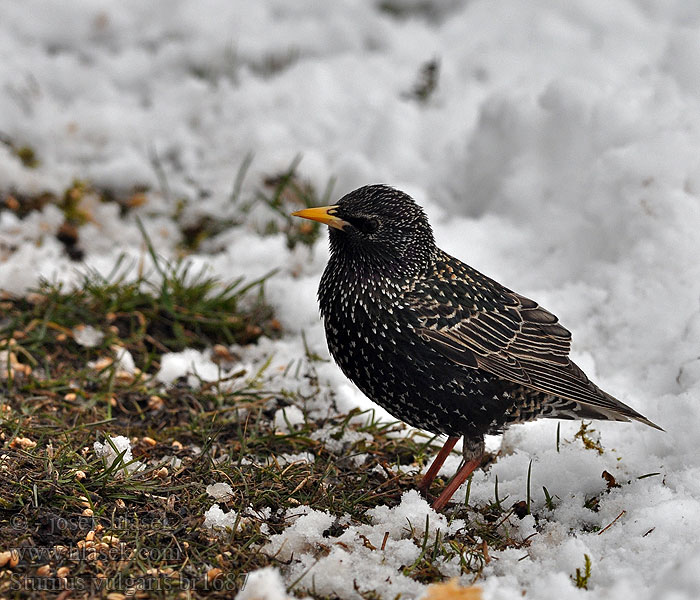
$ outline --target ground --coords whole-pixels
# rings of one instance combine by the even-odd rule
[[[478,586],[483,598],[696,598],[699,594],[700,461],[696,443],[700,414],[700,194],[699,7],[680,1],[579,2],[479,0],[343,2],[152,2],[83,0],[69,3],[0,2],[0,519],[0,597],[139,594],[159,597],[388,598],[469,592],[427,585]],[[488,440],[489,458],[441,515],[413,490],[441,440],[405,428],[368,402],[329,361],[314,295],[327,255],[326,233],[288,215],[300,207],[326,203],[363,184],[383,182],[404,189],[427,209],[439,246],[554,312],[573,333],[573,357],[600,386],[665,428],[662,433],[638,424],[537,422]],[[438,490],[460,461],[454,454],[433,487]]]

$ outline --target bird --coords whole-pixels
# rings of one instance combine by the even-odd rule
[[[463,438],[461,466],[431,506],[439,512],[483,460],[485,434],[501,434],[508,426],[541,418],[637,421],[661,430],[655,423],[596,386],[570,358],[571,333],[559,323],[559,319],[536,302],[513,291],[438,248],[425,211],[408,194],[384,184],[366,185],[343,196],[335,205],[307,208],[291,214],[328,225],[330,256],[319,283],[318,300],[329,351],[341,370],[368,398],[408,425],[448,438],[418,485],[419,491],[425,495],[457,442]]]

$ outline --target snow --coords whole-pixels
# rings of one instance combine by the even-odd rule
[[[134,374],[136,368],[134,359],[130,351],[123,347],[118,345],[113,345],[112,349],[115,355],[115,367],[119,370],[129,374]]]
[[[207,486],[205,490],[207,494],[216,499],[227,499],[233,495],[233,491],[231,487],[228,483],[216,483]]]
[[[72,263],[55,237],[64,215],[51,204],[21,220],[8,210],[0,211],[0,289],[23,294],[42,277],[75,285],[87,265],[106,275],[122,253],[134,264],[150,265],[135,218],[142,218],[157,253],[176,257],[180,225],[207,216],[223,219],[240,215],[240,204],[252,199],[263,176],[282,172],[301,154],[299,174],[321,192],[334,177],[333,198],[366,183],[387,182],[412,194],[426,208],[441,247],[553,311],[574,334],[573,355],[597,383],[665,428],[665,434],[634,424],[596,423],[605,454],[585,449],[573,438],[578,424],[562,423],[560,451],[555,444],[556,423],[542,421],[507,432],[502,453],[488,472],[475,474],[469,502],[492,500],[497,475],[500,497],[524,498],[531,459],[533,509],[544,510],[543,485],[556,502],[528,549],[494,552],[481,581],[487,599],[584,597],[569,578],[588,553],[593,562],[590,588],[599,598],[690,599],[699,597],[700,457],[696,449],[700,414],[700,155],[700,41],[700,4],[676,1],[446,0],[436,3],[432,15],[396,18],[369,2],[164,2],[86,0],[51,4],[30,0],[21,3],[1,2],[0,38],[0,135],[35,150],[40,166],[29,170],[0,142],[0,182],[15,194],[63,193],[76,177],[124,194],[147,186],[146,202],[121,218],[115,204],[86,200],[90,218],[79,234],[86,264]],[[260,277],[278,267],[264,289],[286,333],[283,339],[236,351],[251,375],[265,355],[274,355],[271,373],[303,355],[302,330],[312,351],[327,354],[314,294],[328,251],[325,243],[288,250],[284,234],[261,236],[258,229],[268,217],[259,205],[240,226],[232,227],[206,243],[192,261],[224,279]],[[353,577],[381,582],[383,597],[418,596],[425,588],[398,571],[417,551],[401,527],[440,521],[418,497],[408,496],[396,508],[377,507],[371,525],[352,526],[342,535],[349,549],[335,545],[310,572],[318,593],[353,595]],[[308,569],[327,523],[337,517],[306,509],[274,543],[298,550],[283,579],[287,585]],[[162,357],[159,379],[168,385],[184,374],[192,385],[226,376],[207,351],[187,350]],[[339,411],[367,402],[330,362],[316,368],[323,394],[316,404],[295,408],[314,419],[334,402]],[[422,64],[435,57],[441,62],[438,88],[424,105],[408,97]],[[276,571],[251,576],[241,597],[282,598],[285,591]],[[236,174],[250,152],[254,157],[237,202],[229,199]],[[377,547],[385,531],[393,532],[382,555],[357,542],[360,530]],[[605,494],[604,469],[626,484]],[[514,525],[523,538],[535,532],[528,518]],[[600,495],[598,513],[582,507],[591,495]],[[110,445],[94,446],[97,453],[114,460]],[[396,0],[390,4],[409,9],[424,3]],[[458,466],[452,457],[442,473]]]
[[[274,461],[281,467],[295,463],[311,463],[315,462],[315,456],[308,452],[303,452],[299,453],[283,453],[277,456],[270,457],[270,462]]]
[[[371,434],[350,429],[343,429],[342,434],[338,437],[336,434],[336,430],[333,426],[327,425],[313,432],[310,437],[315,440],[322,441],[326,447],[331,452],[340,454],[346,448],[361,441],[372,441]]]
[[[373,591],[382,597],[393,598],[400,594],[413,598],[422,593],[424,586],[401,573],[402,567],[413,564],[421,553],[421,545],[426,535],[426,516],[428,526],[427,537],[428,543],[434,543],[437,532],[453,533],[464,526],[464,521],[456,519],[449,522],[446,517],[435,512],[415,490],[404,493],[400,504],[392,508],[379,506],[367,512],[372,525],[351,525],[335,540],[324,533],[335,522],[335,517],[327,512],[304,507],[287,510],[286,518],[294,521],[283,533],[273,536],[264,551],[284,561],[292,561],[291,575],[293,580],[300,578],[301,589],[312,589],[319,595],[330,595],[342,589],[348,598],[361,598],[363,592]],[[328,554],[318,557],[318,546],[329,548]]]
[[[210,382],[217,381],[222,375],[221,367],[212,361],[209,352],[204,352],[193,349],[187,349],[181,352],[163,354],[161,362],[161,366],[157,376],[158,380],[165,383],[173,383],[177,378],[187,376],[187,381],[190,386],[199,387],[201,381]]]
[[[305,421],[303,413],[297,406],[289,406],[277,410],[272,421],[276,429],[284,433],[288,433],[294,430],[295,426],[303,424]]]
[[[117,459],[122,466],[115,473],[115,477],[122,477],[127,475],[144,469],[145,465],[133,458],[131,443],[127,437],[123,436],[110,437],[103,443],[95,441],[93,447],[95,454],[103,459],[107,468],[111,467]]]
[[[237,511],[225,511],[220,507],[218,503],[214,503],[205,513],[204,526],[214,530],[229,530],[233,531],[237,525],[241,524],[241,520]]]
[[[277,570],[271,567],[266,567],[249,574],[241,591],[236,595],[235,600],[288,600],[292,597],[287,595],[285,584]]]
[[[73,338],[79,345],[90,348],[99,345],[103,339],[105,334],[94,327],[90,325],[84,325],[73,328]]]

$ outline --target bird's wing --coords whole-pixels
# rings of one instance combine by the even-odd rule
[[[486,307],[460,311],[459,318],[440,319],[441,308],[439,300],[425,296],[412,307],[429,326],[418,329],[421,336],[429,340],[456,362],[464,362],[465,366],[477,366],[507,379],[522,383],[530,383],[531,379],[523,368],[522,360],[557,365],[565,365],[569,362],[568,358],[571,336],[570,332],[558,324],[556,317],[525,297],[510,293],[507,302],[497,307]]]
[[[559,324],[556,317],[533,301],[511,291],[462,263],[456,268],[453,258],[446,271],[437,271],[434,277],[428,278],[404,295],[405,306],[417,319],[417,333],[432,347],[454,363],[468,367],[479,368],[510,381],[550,394],[592,406],[604,413],[646,420],[633,410],[598,388],[569,358],[571,333]]]

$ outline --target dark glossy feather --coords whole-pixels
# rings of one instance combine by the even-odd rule
[[[571,333],[559,324],[556,317],[533,301],[515,293],[447,254],[441,253],[432,272],[417,282],[402,296],[407,309],[414,313],[420,324],[415,330],[423,339],[448,359],[461,366],[481,369],[509,381],[555,396],[580,403],[611,419],[616,414],[625,419],[639,420],[653,427],[658,427],[629,407],[598,388],[569,357]]]

